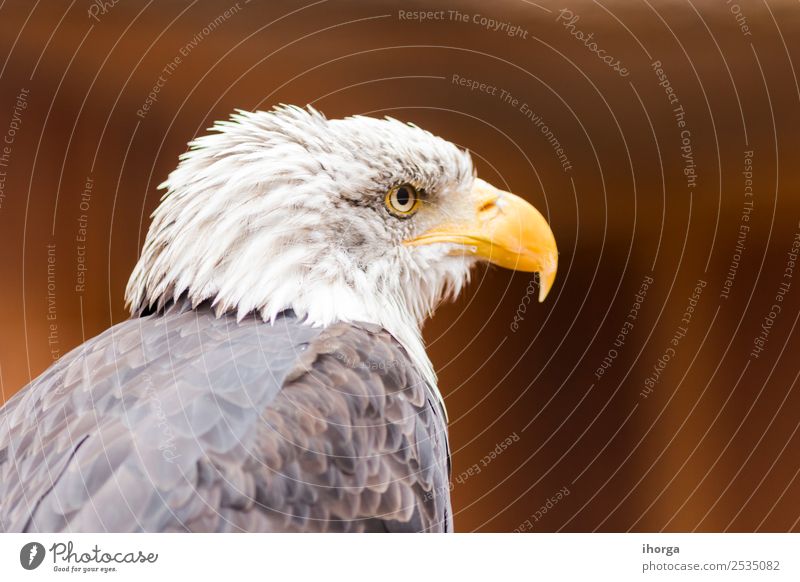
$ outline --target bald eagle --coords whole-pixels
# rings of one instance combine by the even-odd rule
[[[553,285],[557,264],[557,246],[546,220],[532,205],[477,178],[468,153],[418,127],[388,118],[328,119],[314,109],[282,106],[267,112],[239,112],[193,143],[161,187],[166,189],[125,292],[132,316],[66,354],[5,404],[0,415],[0,530],[9,531],[73,532],[84,531],[453,531],[449,486],[450,464],[444,403],[419,328],[442,299],[457,296],[478,261],[539,274],[541,301]]]

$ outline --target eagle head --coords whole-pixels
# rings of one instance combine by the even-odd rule
[[[145,243],[127,286],[126,299],[133,315],[156,311],[184,295],[194,306],[210,300],[218,313],[235,312],[239,318],[255,313],[268,322],[289,308],[310,325],[326,325],[339,321],[376,323],[395,335],[435,390],[435,377],[420,335],[420,325],[442,299],[456,296],[468,280],[471,266],[483,260],[508,268],[539,273],[541,302],[552,286],[558,265],[555,239],[545,219],[531,204],[476,177],[470,155],[451,143],[413,125],[394,120],[360,116],[331,120],[311,108],[281,106],[267,112],[240,112],[212,127],[212,132],[191,142],[176,168],[161,186],[167,191],[155,212]]]

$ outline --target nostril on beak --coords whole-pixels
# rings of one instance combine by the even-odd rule
[[[496,208],[497,197],[493,197],[482,202],[478,208],[478,214],[482,215]]]

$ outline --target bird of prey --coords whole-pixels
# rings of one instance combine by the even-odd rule
[[[419,330],[440,300],[459,294],[473,265],[481,261],[538,274],[542,301],[553,284],[557,266],[557,246],[546,220],[531,204],[476,177],[469,153],[419,127],[389,118],[352,117],[330,120],[312,108],[281,106],[266,112],[239,112],[194,141],[161,187],[166,189],[125,292],[132,316],[69,352],[7,402],[0,413],[0,530],[53,532],[204,531],[453,531],[449,488],[450,463],[444,404]]]

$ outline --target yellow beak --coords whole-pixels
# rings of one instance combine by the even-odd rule
[[[540,281],[539,302],[543,301],[553,285],[557,270],[558,252],[554,236],[546,220],[536,208],[516,195],[500,190],[480,179],[476,179],[471,194],[471,199],[474,206],[474,217],[459,223],[449,223],[438,226],[406,242],[409,246],[439,243],[453,243],[459,246],[452,252],[476,256],[502,267],[528,272],[538,272]]]

